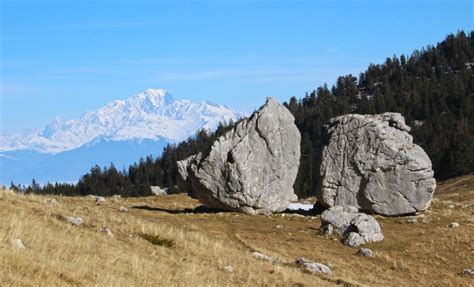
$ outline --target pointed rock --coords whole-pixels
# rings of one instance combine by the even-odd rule
[[[284,211],[296,197],[293,191],[293,185],[298,171],[300,155],[300,134],[294,122],[294,118],[287,108],[281,105],[272,98],[268,98],[266,104],[257,111],[249,118],[237,123],[235,127],[216,140],[209,149],[178,163],[179,173],[188,186],[188,190],[203,204],[212,208],[244,212],[250,214],[265,214]]]

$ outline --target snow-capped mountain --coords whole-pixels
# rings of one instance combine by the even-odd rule
[[[176,100],[165,89],[148,89],[126,100],[118,100],[110,102],[98,110],[86,112],[79,118],[64,121],[58,118],[45,127],[18,134],[0,136],[0,184],[8,185],[11,181],[22,184],[29,184],[32,178],[41,183],[60,181],[76,181],[94,165],[107,166],[112,163],[119,169],[127,167],[140,159],[149,155],[158,156],[162,153],[163,147],[170,143],[176,143],[194,135],[197,130],[202,129],[214,130],[220,122],[226,122],[240,118],[243,114],[224,106],[206,102],[197,103],[186,100]]]
[[[24,150],[30,150],[42,153],[54,154],[75,149],[85,145],[101,141],[120,141],[149,139],[155,141],[163,140],[173,143],[181,141],[192,135],[200,128],[214,130],[220,122],[226,122],[240,118],[241,114],[227,107],[207,102],[195,103],[188,100],[175,100],[171,94],[162,89],[148,89],[126,100],[118,100],[110,102],[98,110],[87,112],[80,118],[63,121],[58,118],[43,128],[29,131],[21,134],[0,137],[0,152]]]

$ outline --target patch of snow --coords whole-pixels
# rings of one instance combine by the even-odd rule
[[[290,203],[289,207],[287,208],[290,210],[296,211],[299,210],[303,210],[308,211],[312,209],[313,209],[313,204],[299,203]]]

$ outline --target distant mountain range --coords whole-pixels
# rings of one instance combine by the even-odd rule
[[[75,181],[94,165],[105,166],[113,162],[117,168],[121,169],[149,154],[156,156],[161,154],[163,147],[170,143],[176,143],[193,135],[200,129],[214,130],[220,122],[226,122],[240,118],[244,115],[225,106],[206,102],[197,103],[187,100],[177,100],[164,89],[148,89],[126,100],[118,100],[110,102],[98,110],[86,112],[80,118],[64,121],[58,118],[45,127],[18,134],[0,136],[0,184],[9,185],[10,181],[23,184],[30,183],[32,178],[43,184],[48,181]]]

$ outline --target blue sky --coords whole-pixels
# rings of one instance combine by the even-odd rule
[[[263,103],[265,98],[271,95],[283,102],[293,96],[299,98],[323,83],[333,84],[338,76],[362,71],[371,63],[382,63],[387,56],[411,53],[415,49],[439,42],[449,33],[462,29],[473,30],[473,1],[173,1],[4,1],[0,3],[1,16],[0,21],[1,133],[6,134],[45,125],[56,116],[67,118],[79,116],[82,112],[100,107],[110,100],[127,98],[147,88],[166,88],[177,98],[185,98],[197,101],[207,100],[224,104],[241,111],[249,112]]]

